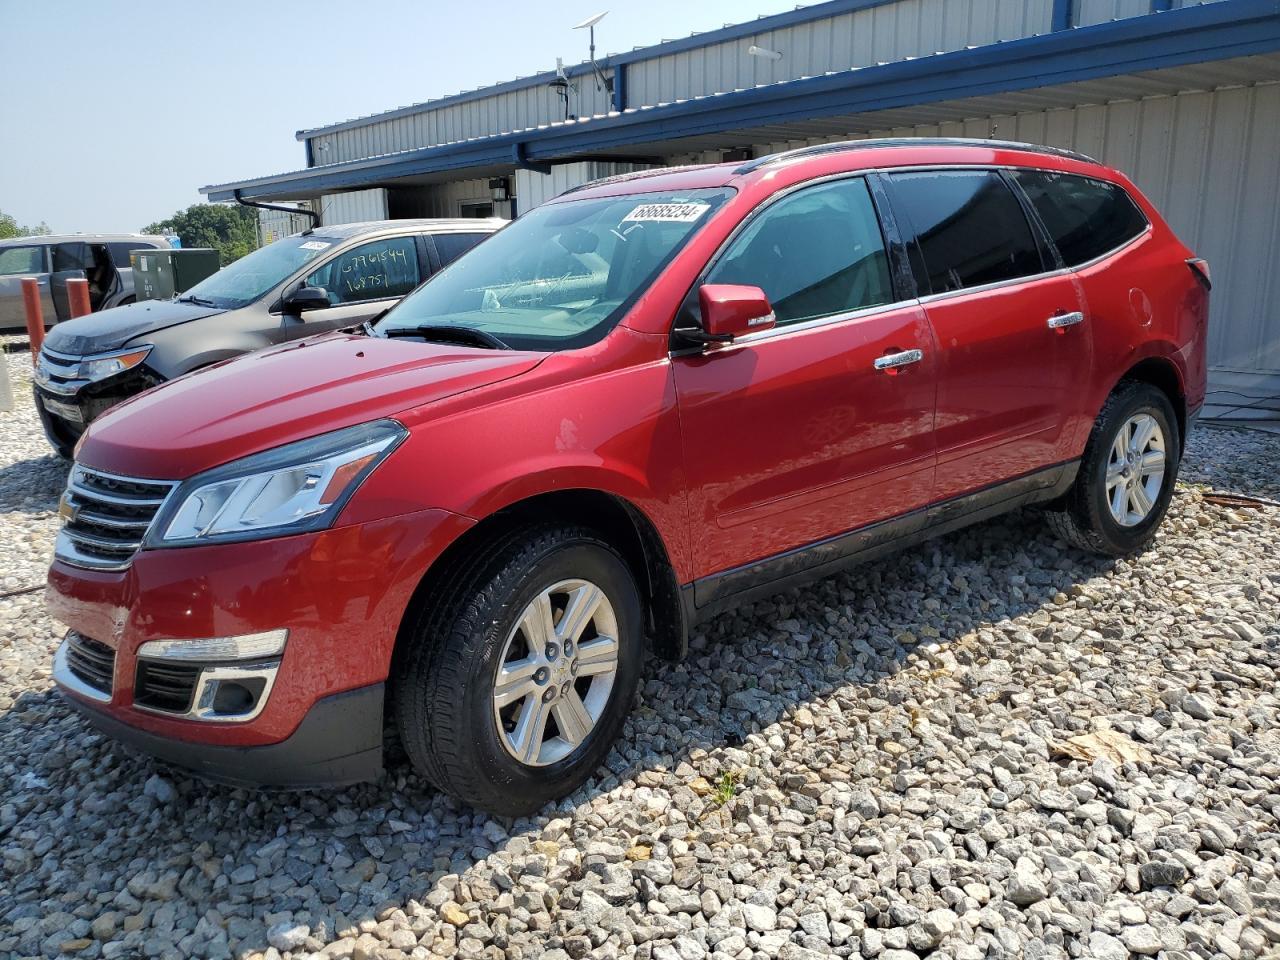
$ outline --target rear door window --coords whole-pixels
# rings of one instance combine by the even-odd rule
[[[407,236],[378,240],[355,247],[329,261],[306,278],[304,285],[323,288],[334,305],[405,296],[421,282],[418,256],[414,237]]]
[[[57,243],[53,248],[53,271],[58,272],[80,270],[87,270],[92,266],[93,262],[88,246],[81,242]]]
[[[760,287],[766,293],[780,326],[892,302],[893,296],[885,244],[866,182],[860,177],[806,187],[773,203],[751,221],[714,266],[704,282],[712,284],[740,284]]]
[[[1037,170],[1019,170],[1012,175],[1027,196],[1068,267],[1078,266],[1116,249],[1143,232],[1148,224],[1145,216],[1127,193],[1118,185],[1082,176]]]
[[[447,265],[465,253],[489,235],[484,233],[445,233],[432,235],[440,261],[441,267]]]
[[[914,231],[932,294],[953,291],[1034,275],[1045,269],[1022,205],[997,171],[968,170],[893,174],[895,209],[900,210]]]

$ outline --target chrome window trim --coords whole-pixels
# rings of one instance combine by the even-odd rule
[[[1053,270],[1002,280],[976,286],[959,288],[921,297],[919,302],[924,305],[969,294],[987,292],[1014,286],[1032,281],[1047,279],[1067,275],[1071,272],[1070,268],[1057,268]]]
[[[71,671],[68,660],[69,632],[55,652],[52,674],[55,683],[82,697],[101,703],[111,703],[112,693],[101,691],[84,682]],[[113,662],[112,691],[114,691],[114,677],[115,665]]]
[[[770,340],[778,339],[792,333],[800,333],[840,323],[859,320],[867,317],[921,303],[919,299],[910,299],[886,304],[882,304],[796,322],[736,337],[732,342],[713,351],[719,353],[738,345],[749,345]]]
[[[1148,219],[1145,229],[1117,246],[1091,259],[1073,267],[1067,267],[1067,271],[1078,271],[1090,268],[1122,251],[1146,237],[1153,232],[1154,228]],[[1144,212],[1143,217],[1147,219]],[[1138,211],[1142,212],[1139,206]]]

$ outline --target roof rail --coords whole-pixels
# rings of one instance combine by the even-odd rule
[[[975,146],[1004,149],[1013,149],[1029,152],[1063,157],[1097,164],[1095,159],[1079,152],[1055,147],[1002,140],[971,138],[931,138],[897,137],[842,141],[818,144],[772,154],[751,160],[736,168],[735,173],[747,173],[762,167],[798,158],[848,151],[889,147],[934,146]]]
[[[676,166],[661,166],[609,175],[567,188],[557,196],[562,196],[592,188],[613,183],[671,173],[702,168],[703,164],[687,164]]]

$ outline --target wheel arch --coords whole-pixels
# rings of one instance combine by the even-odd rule
[[[687,652],[689,626],[676,573],[660,533],[644,511],[622,496],[592,488],[569,488],[531,495],[514,501],[486,515],[449,544],[423,576],[402,619],[402,625],[413,622],[417,610],[431,598],[437,582],[445,576],[449,568],[516,529],[532,523],[560,520],[593,528],[620,553],[631,570],[645,604],[646,621],[645,630],[652,652],[665,659],[678,660]],[[404,638],[397,638],[397,648]]]
[[[1188,414],[1185,388],[1181,371],[1173,360],[1167,356],[1149,356],[1136,362],[1126,370],[1115,386],[1127,381],[1146,383],[1160,390],[1167,396],[1175,412],[1179,434],[1180,450],[1185,449]]]

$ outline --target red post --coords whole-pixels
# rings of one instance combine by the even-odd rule
[[[74,318],[89,314],[91,309],[88,280],[81,278],[71,278],[66,281],[69,303],[70,318]]]
[[[29,337],[31,360],[34,365],[37,361],[39,352],[43,342],[44,326],[39,285],[39,281],[32,277],[25,277],[21,281],[27,329]]]

